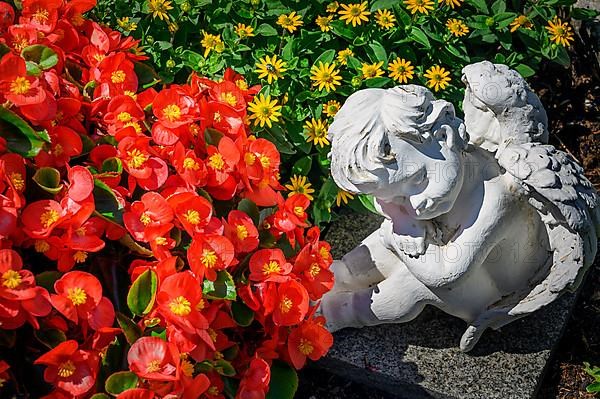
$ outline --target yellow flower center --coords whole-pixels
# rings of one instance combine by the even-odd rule
[[[239,240],[243,240],[247,238],[248,236],[248,231],[246,227],[244,225],[240,224],[241,225],[237,225],[236,229],[236,233]]]
[[[200,311],[204,309],[205,307],[205,303],[203,299],[202,300],[201,298],[196,306],[196,310]]]
[[[304,355],[307,356],[311,354],[313,352],[314,348],[312,344],[309,340],[302,338],[298,346],[298,350]]]
[[[219,394],[219,389],[215,386],[213,385],[207,390],[207,394],[212,395],[210,396],[215,396]]]
[[[225,164],[224,160],[221,154],[217,153],[216,153],[209,157],[209,165],[214,169],[219,170],[223,169],[223,168]]]
[[[250,153],[246,153],[244,157],[245,163],[250,166],[251,166],[255,163],[256,159],[256,157],[254,154]]]
[[[283,313],[288,313],[291,309],[293,305],[293,303],[291,299],[290,299],[286,296],[284,296],[281,301],[279,305],[280,311]]]
[[[18,271],[12,270],[8,270],[2,274],[2,282],[3,286],[9,289],[15,289],[21,284],[22,280],[21,276]]]
[[[125,72],[121,70],[117,70],[117,71],[112,72],[111,76],[111,80],[113,84],[119,84],[124,82],[126,78],[126,76]]]
[[[193,225],[196,225],[200,223],[200,215],[198,211],[194,210],[188,210],[184,215],[186,221]]]
[[[19,76],[14,80],[13,81],[10,86],[10,90],[13,94],[17,95],[21,95],[26,94],[29,90],[31,86],[30,82],[27,78]]]
[[[58,221],[59,217],[59,213],[55,210],[51,209],[43,213],[40,217],[40,221],[45,228],[47,228]]]
[[[309,270],[309,274],[314,278],[320,273],[321,269],[318,265],[317,263],[313,263],[310,268]]]
[[[216,111],[213,117],[213,120],[216,122],[221,122],[222,118],[221,114],[217,111],[217,113]]]
[[[296,206],[295,208],[294,206],[294,214],[297,216],[302,217],[304,214],[304,208],[300,206]]]
[[[87,300],[87,294],[82,288],[76,287],[67,290],[67,295],[68,299],[70,299],[74,306],[85,304]]]
[[[50,249],[50,245],[44,240],[36,240],[34,244],[35,251],[39,253],[44,253]]]
[[[13,172],[10,176],[11,181],[16,190],[21,191],[23,191],[25,187],[25,182],[21,173]]]
[[[132,121],[128,122],[124,124],[125,129],[127,127],[133,127],[136,132],[137,133],[141,133],[142,130],[140,125],[139,124],[139,123]]]
[[[33,15],[33,18],[36,22],[41,23],[43,23],[47,21],[49,17],[49,11],[46,9],[40,8],[39,7]]]
[[[181,370],[183,374],[187,377],[191,377],[193,374],[194,368],[190,361],[186,360],[182,360],[181,363]]]
[[[261,165],[264,167],[262,168],[267,168],[270,166],[271,162],[270,158],[269,157],[265,155],[261,155],[259,159],[260,159]]]
[[[120,122],[125,123],[131,121],[132,117],[128,112],[122,112],[118,114],[117,119]]]
[[[179,296],[173,300],[169,304],[169,308],[172,313],[178,316],[187,316],[191,311],[191,304],[184,296]]]
[[[181,115],[181,110],[178,106],[174,104],[170,104],[163,108],[163,113],[166,119],[170,121],[171,122],[173,122],[180,119]]]
[[[217,257],[215,252],[211,250],[207,249],[204,249],[201,256],[201,262],[204,266],[208,268],[212,268],[216,265],[217,261]]]
[[[157,359],[158,360],[153,360],[148,363],[147,366],[146,371],[147,373],[151,373],[158,372],[160,369],[161,361]]]
[[[279,273],[281,270],[280,266],[278,262],[273,260],[268,263],[263,264],[263,274],[265,275],[269,275],[275,273]]]
[[[234,94],[230,92],[223,92],[225,93],[221,93],[220,97],[221,101],[225,102],[230,105],[233,106],[234,106],[237,104],[237,100]]]
[[[322,258],[327,259],[330,255],[330,254],[329,250],[325,247],[321,247],[319,251],[320,254]]]
[[[76,368],[72,361],[68,360],[68,361],[64,362],[59,365],[58,371],[58,375],[62,378],[67,378],[73,375],[76,369]]]
[[[167,239],[164,237],[158,237],[154,240],[157,245],[166,245],[167,243]]]
[[[213,342],[216,342],[217,338],[217,334],[215,330],[211,328],[210,327],[207,331],[208,334]]]
[[[248,84],[243,79],[239,79],[235,81],[236,86],[240,89],[243,90],[247,90],[248,88]]]
[[[145,226],[149,225],[152,221],[151,217],[145,212],[143,212],[140,216],[140,218],[139,218],[143,225]]]
[[[126,151],[129,158],[128,163],[130,167],[137,169],[143,166],[148,159],[149,157],[140,150],[136,148],[130,151]]]
[[[83,251],[76,251],[73,256],[73,260],[74,259],[76,263],[82,263],[86,261],[88,255],[87,252]]]
[[[184,159],[183,164],[183,168],[187,170],[191,170],[190,169],[194,170],[198,170],[200,168],[199,164],[192,158],[188,157]]]

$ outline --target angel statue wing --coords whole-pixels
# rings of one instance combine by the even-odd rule
[[[532,289],[515,305],[507,312],[512,316],[518,316],[530,313],[550,303],[565,289],[576,289],[587,269],[593,262],[597,249],[597,241],[600,230],[600,198],[590,181],[584,176],[582,167],[570,156],[550,145],[535,143],[512,144],[509,140],[498,148],[496,155],[499,164],[513,177],[519,191],[527,197],[529,204],[536,209],[546,226],[550,247],[552,253],[549,268],[542,270],[529,284]]]

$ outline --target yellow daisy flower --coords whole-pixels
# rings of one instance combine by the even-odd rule
[[[339,7],[339,3],[336,1],[332,1],[334,2],[329,3],[326,8],[326,11],[330,13],[336,13]]]
[[[253,27],[240,23],[238,23],[235,29],[235,32],[237,36],[241,39],[245,39],[246,38],[255,36]]]
[[[461,0],[441,0],[440,3],[443,3],[453,9],[456,7],[460,7],[461,5]]]
[[[254,98],[252,102],[248,104],[248,110],[251,114],[249,117],[250,120],[254,119],[254,124],[262,127],[266,124],[268,127],[272,127],[272,122],[278,122],[278,117],[281,116],[281,111],[282,106],[278,104],[276,99],[272,100],[270,95],[265,96],[262,93]]]
[[[550,21],[548,21],[548,25],[546,28],[550,34],[550,40],[557,44],[567,47],[570,45],[570,42],[574,41],[574,36],[573,31],[571,27],[568,23],[563,21],[557,17],[555,17]]]
[[[281,26],[282,28],[286,29],[291,33],[297,30],[297,27],[302,26],[303,22],[300,15],[297,15],[295,11],[293,11],[289,14],[283,14],[278,17],[277,24]]]
[[[288,197],[297,194],[301,194],[307,197],[311,201],[314,199],[312,195],[315,191],[311,186],[312,186],[308,180],[306,176],[299,175],[293,175],[290,180],[291,184],[284,185],[289,190]]]
[[[434,9],[434,0],[404,0],[404,3],[409,11],[413,14],[420,13],[424,14],[428,14],[430,10]]]
[[[338,101],[334,100],[330,100],[325,104],[323,106],[323,113],[329,117],[334,117],[337,113],[341,107],[341,105]]]
[[[275,55],[271,57],[267,55],[261,58],[256,64],[256,68],[255,72],[259,73],[259,78],[266,78],[268,83],[270,84],[275,81],[282,77],[282,73],[287,71],[287,64]]]
[[[321,61],[319,61],[318,65],[313,65],[310,70],[311,74],[310,79],[313,80],[312,86],[318,86],[318,89],[321,90],[325,89],[327,92],[336,90],[335,85],[341,85],[342,78],[339,74],[339,70],[335,68],[335,63],[324,63]]]
[[[447,21],[446,26],[448,29],[454,36],[459,37],[464,36],[469,33],[469,29],[465,23],[458,19],[452,18]]]
[[[333,19],[333,15],[328,15],[330,16],[317,16],[315,22],[320,28],[322,32],[327,32],[331,30],[331,28],[330,23],[331,23]]]
[[[398,82],[407,84],[408,80],[413,79],[414,73],[414,66],[410,63],[412,62],[399,57],[389,63],[388,68],[390,72],[390,77]]]
[[[209,53],[213,50],[219,53],[223,52],[224,48],[224,44],[220,36],[221,35],[216,35],[210,34],[206,32],[203,32],[203,39],[201,40],[201,44],[205,49],[204,53],[204,57],[207,57]]]
[[[354,198],[353,194],[347,191],[339,189],[337,194],[336,197],[336,204],[339,208],[343,202],[343,204],[348,204],[348,201]]]
[[[340,65],[347,65],[347,58],[354,55],[353,51],[348,48],[345,49],[340,51],[339,51],[337,55],[337,61],[338,61]]]
[[[311,142],[322,147],[331,144],[327,138],[327,131],[328,127],[326,123],[319,119],[319,120],[312,118],[312,120],[306,122],[304,126],[305,132],[308,136],[306,141]]]
[[[394,28],[396,20],[395,15],[389,10],[386,9],[382,10],[377,10],[375,16],[376,22],[381,28],[386,29]]]
[[[129,32],[133,31],[137,29],[137,23],[133,22],[131,22],[129,17],[125,17],[117,19],[117,23],[120,28],[127,32]]]
[[[361,70],[363,78],[368,79],[383,76],[384,72],[381,68],[383,64],[383,61],[379,61],[381,62],[371,64],[365,63],[362,64]]]
[[[522,27],[526,29],[532,29],[533,25],[533,23],[524,15],[520,15],[513,20],[510,25],[510,30],[511,32],[515,32],[517,30]]]
[[[345,20],[346,24],[350,24],[354,27],[357,25],[361,25],[363,21],[368,22],[368,17],[371,13],[367,9],[368,4],[366,1],[361,3],[354,3],[346,5],[347,4],[341,4],[342,10],[338,11],[338,13],[340,16],[340,20]]]
[[[449,76],[451,72],[444,70],[446,69],[438,65],[434,65],[425,72],[424,77],[428,79],[427,84],[429,88],[433,88],[436,92],[441,89],[445,89],[451,80]]]
[[[162,20],[169,20],[168,11],[174,9],[171,5],[171,1],[167,0],[148,0],[148,9],[154,18],[158,17]]]

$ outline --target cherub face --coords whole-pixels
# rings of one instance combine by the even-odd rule
[[[402,206],[417,219],[422,220],[431,219],[447,212],[452,208],[462,186],[464,170],[461,154],[449,148],[446,142],[446,130],[451,129],[442,127],[438,134],[442,140],[433,139],[424,143],[415,143],[396,136],[389,137],[389,160],[383,164],[387,172],[387,182],[383,178],[373,193],[379,200],[389,203],[393,203]]]

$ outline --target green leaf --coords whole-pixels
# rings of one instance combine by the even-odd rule
[[[251,325],[254,319],[254,312],[242,302],[238,300],[232,303],[231,308],[232,316],[234,320],[239,326],[243,327],[247,327]]]
[[[134,70],[138,78],[138,89],[147,88],[156,84],[160,82],[160,77],[152,67],[144,63],[140,62],[134,62]]]
[[[586,391],[591,393],[600,392],[600,381],[598,381],[591,384],[590,384],[586,387]]]
[[[42,70],[47,70],[55,66],[58,62],[58,55],[51,49],[43,45],[33,45],[24,48],[21,52],[21,56],[28,62],[33,63]]]
[[[129,345],[133,345],[134,342],[142,336],[142,331],[140,327],[129,318],[123,314],[117,311],[116,318],[118,323]]]
[[[292,168],[292,174],[300,175],[304,175],[304,176],[308,175],[309,172],[312,166],[312,157],[307,155],[297,160],[294,164]]]
[[[394,5],[398,4],[398,0],[376,0],[371,6],[370,11],[372,12],[381,9],[391,9],[395,6]]]
[[[387,65],[388,59],[387,54],[385,48],[381,43],[375,41],[369,44],[368,43],[366,50],[372,62],[383,61]]]
[[[236,292],[235,283],[231,275],[225,270],[217,271],[217,278],[214,282],[207,279],[204,280],[202,289],[205,296],[210,299],[216,299],[235,300],[237,296]]]
[[[64,332],[58,329],[50,328],[41,328],[43,329],[34,330],[34,334],[37,340],[50,349],[52,349],[57,346],[61,343],[66,341],[66,336]]]
[[[204,137],[205,135],[205,140],[207,144],[217,146],[220,140],[223,136],[223,133],[222,133],[216,129],[212,128],[208,128],[205,130]]]
[[[528,66],[524,64],[518,64],[514,69],[525,78],[535,75],[535,70]]]
[[[271,367],[271,376],[268,393],[265,399],[293,399],[298,387],[298,377],[296,371],[286,363],[275,360]]]
[[[154,304],[157,287],[157,277],[155,272],[149,269],[148,269],[139,276],[138,277],[131,286],[127,295],[127,303],[129,308],[134,315],[142,316],[150,312]]]
[[[138,379],[137,375],[131,372],[127,371],[120,371],[112,374],[107,378],[105,384],[105,388],[106,392],[113,395],[117,395],[129,389],[135,388],[138,383]]]
[[[121,159],[116,157],[112,157],[104,160],[102,164],[102,172],[110,172],[120,174],[122,173],[123,168]]]
[[[483,13],[488,14],[489,10],[485,0],[466,0],[466,2],[477,8],[477,10]]]
[[[278,34],[277,30],[269,24],[263,23],[256,28],[255,33],[255,34],[265,36],[277,36]]]
[[[40,286],[44,288],[51,293],[54,293],[54,284],[62,275],[62,273],[55,271],[45,271],[35,275],[36,285]]]
[[[93,194],[96,210],[97,212],[115,222],[120,223],[122,222],[122,213],[123,207],[117,198],[113,190],[100,179],[94,178],[94,185]]]
[[[376,208],[375,205],[375,199],[372,195],[368,195],[360,194],[358,197],[361,203],[367,210],[371,212],[379,215],[379,213]]]
[[[392,82],[390,78],[384,77],[374,77],[376,78],[372,78],[365,80],[365,85],[370,88],[380,88],[385,86]]]
[[[213,365],[215,371],[216,371],[221,375],[231,377],[236,375],[236,372],[234,368],[231,364],[231,363],[223,359],[222,359],[215,361]]]
[[[52,194],[58,194],[62,190],[63,184],[61,183],[60,172],[54,168],[50,167],[40,167],[35,173],[32,179],[41,189]]]
[[[103,393],[96,393],[89,398],[92,399],[110,399],[110,398],[107,394]]]
[[[334,34],[348,40],[352,40],[355,38],[356,34],[355,30],[351,29],[344,21],[340,20],[332,21],[330,25]]]
[[[335,50],[331,49],[325,51],[315,60],[314,65],[318,65],[319,62],[323,62],[325,64],[331,63],[332,62],[334,58],[336,53]]]
[[[573,19],[582,20],[588,20],[596,18],[600,13],[599,11],[592,9],[590,9],[574,7],[571,12],[571,16]]]
[[[410,38],[419,43],[423,45],[426,49],[430,49],[431,45],[427,36],[421,29],[415,26],[413,26],[411,31],[409,35]]]
[[[2,136],[7,142],[8,149],[21,155],[27,158],[33,158],[39,153],[43,146],[44,142],[25,120],[10,110],[0,106],[0,132],[2,132]]]

